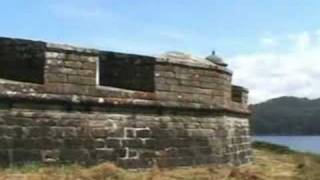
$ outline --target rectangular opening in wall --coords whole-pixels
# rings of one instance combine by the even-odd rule
[[[155,58],[146,56],[133,55],[129,54],[124,54],[109,52],[100,52],[98,72],[99,85],[104,86],[109,86],[113,87],[126,89],[130,90],[145,91],[153,92],[155,89],[154,78],[154,74]]]
[[[45,44],[41,42],[38,42],[23,40],[0,38],[0,78],[10,80],[23,82],[36,83],[42,84],[44,81],[44,70],[45,58],[44,54],[45,48]]]
[[[232,101],[234,102],[243,103],[243,88],[238,86],[232,86]]]

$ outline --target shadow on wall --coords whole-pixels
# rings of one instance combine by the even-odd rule
[[[12,39],[1,40],[0,49],[0,78],[17,81],[42,84],[44,83],[44,76],[45,54],[44,56],[45,48],[45,43],[39,42],[30,43],[30,41],[26,41],[22,40],[16,41]]]
[[[101,52],[99,56],[99,84],[104,86],[108,86],[132,90],[147,91],[151,92],[155,91],[154,73],[155,69],[155,58],[151,57],[144,56],[123,54],[119,53],[107,52]]]

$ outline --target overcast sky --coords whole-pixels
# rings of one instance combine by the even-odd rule
[[[204,57],[214,50],[227,61],[234,72],[234,83],[245,86],[250,90],[250,103],[262,102],[267,99],[286,95],[313,98],[320,97],[320,14],[319,10],[320,0],[270,0],[266,1],[258,0],[155,0],[34,0],[9,0],[0,2],[1,7],[0,16],[0,36],[27,38],[92,47],[109,50],[147,54],[158,54],[172,50],[182,51]]]

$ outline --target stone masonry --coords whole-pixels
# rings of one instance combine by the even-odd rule
[[[5,166],[12,164],[23,164],[35,161],[46,163],[77,163],[88,165],[109,161],[125,168],[146,168],[155,165],[162,167],[185,166],[204,164],[220,164],[225,163],[238,165],[250,162],[252,157],[250,142],[248,118],[250,114],[247,105],[248,91],[244,88],[231,85],[232,73],[224,64],[216,64],[205,59],[192,57],[186,54],[174,52],[155,57],[95,50],[28,40],[5,38],[0,38],[0,165]]]

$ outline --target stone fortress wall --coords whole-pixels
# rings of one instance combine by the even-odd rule
[[[231,85],[232,73],[224,64],[216,64],[204,59],[196,58],[180,53],[170,53],[157,57],[102,51],[21,39],[0,38],[0,164],[5,166],[11,164],[22,164],[34,161],[49,163],[77,163],[89,165],[109,161],[126,168],[144,168],[151,167],[155,164],[161,167],[184,166],[217,163],[227,163],[237,165],[243,164],[251,161],[252,155],[250,144],[249,126],[248,119],[250,113],[247,105],[248,91],[244,88]]]

